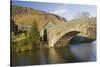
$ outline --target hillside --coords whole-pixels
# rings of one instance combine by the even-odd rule
[[[20,26],[24,26],[30,28],[33,22],[35,21],[38,27],[39,31],[43,28],[44,25],[45,27],[45,24],[49,23],[47,22],[52,22],[53,24],[57,24],[62,22],[66,22],[67,20],[65,18],[58,16],[54,14],[48,13],[44,11],[39,10],[28,7],[17,6],[15,5],[11,5],[11,17],[12,19],[15,23],[16,24],[20,27]]]

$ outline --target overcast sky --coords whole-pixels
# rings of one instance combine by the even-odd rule
[[[94,5],[84,5],[74,4],[70,4],[56,3],[52,3],[40,2],[26,1],[20,1],[12,0],[12,4],[15,5],[24,6],[33,8],[41,10],[52,13],[56,14],[65,18],[69,20],[75,17],[76,13],[81,12],[89,12],[91,16],[97,17],[96,16],[96,11],[97,13],[96,8],[96,6]]]

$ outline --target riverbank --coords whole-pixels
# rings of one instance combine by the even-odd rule
[[[11,46],[12,52],[20,52],[31,51],[37,49],[43,49],[47,48],[52,48],[52,47],[49,46],[48,44],[41,41],[40,40],[37,44],[33,42],[30,42],[30,39],[27,37],[29,36],[22,35],[14,37],[11,43]],[[74,43],[74,45],[77,44],[82,43],[86,43],[90,42],[90,40],[88,41],[89,40],[85,41],[83,40],[85,39],[80,38],[82,39],[78,38],[75,38],[69,43],[73,45]],[[66,47],[68,46],[64,45],[55,45],[53,48],[59,48]],[[92,40],[91,39],[91,41],[92,41]]]

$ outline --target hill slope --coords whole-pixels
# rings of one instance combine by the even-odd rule
[[[54,14],[48,13],[44,11],[39,10],[27,7],[18,6],[14,5],[11,5],[11,17],[13,21],[14,19],[15,24],[19,25],[17,26],[22,26],[31,27],[32,23],[35,21],[38,27],[39,31],[44,27],[42,26],[45,26],[48,22],[52,22],[53,24],[57,24],[62,22],[66,22],[67,20],[65,18],[58,16]]]

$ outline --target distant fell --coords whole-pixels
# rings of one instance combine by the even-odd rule
[[[52,22],[54,24],[59,24],[60,23],[68,21],[64,18],[54,14],[50,13],[40,10],[34,9],[34,8],[19,6],[15,5],[11,5],[11,17],[12,19],[15,23],[16,24],[20,27],[21,26],[31,27],[32,23],[35,22],[36,22],[36,23],[38,27],[39,32],[48,22]]]

